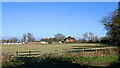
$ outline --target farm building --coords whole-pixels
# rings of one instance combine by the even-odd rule
[[[12,44],[14,45],[15,44],[26,44],[23,42],[15,42],[17,43],[12,42],[10,43],[4,42],[1,44],[5,45],[3,44],[9,44],[7,45]]]
[[[69,43],[74,42],[76,41],[74,37],[69,36],[63,40],[65,41],[63,42],[71,42]]]
[[[39,42],[42,44],[48,44],[48,42],[44,41]]]
[[[50,43],[45,41],[42,41],[38,42],[28,42],[28,44],[50,44]]]
[[[28,44],[40,44],[40,42],[28,42]]]

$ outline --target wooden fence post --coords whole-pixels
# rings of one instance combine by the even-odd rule
[[[84,47],[83,49],[83,57],[84,55]]]
[[[17,50],[16,52],[16,56],[19,57],[18,52]]]
[[[79,48],[80,50],[80,45]]]
[[[31,58],[31,51],[29,51],[29,55]]]
[[[98,48],[94,48],[96,49],[96,53],[94,53],[94,56],[98,56],[97,49]]]
[[[57,56],[58,58],[58,50],[56,50]]]
[[[83,49],[83,54],[84,52],[84,47]]]
[[[16,59],[18,63],[18,56],[19,58],[18,51],[16,51],[16,54],[17,58]]]
[[[96,51],[97,53],[97,49],[96,47]]]

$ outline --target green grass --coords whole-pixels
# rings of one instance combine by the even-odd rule
[[[54,52],[55,50],[70,49],[79,49],[86,48],[84,49],[93,48],[97,48],[106,47],[107,45],[98,44],[90,43],[84,43],[80,44],[50,44],[46,45],[38,44],[32,44],[18,45],[2,45],[2,52],[5,53],[11,53],[11,52],[15,53],[17,51],[21,52],[24,51],[30,51],[28,50],[35,51],[46,51],[48,53]],[[118,55],[114,55],[116,54],[112,55],[107,55],[103,57],[75,57],[77,56],[73,57],[69,57],[57,58],[57,60],[63,60],[61,61],[66,60],[64,61],[69,60],[73,60],[75,64],[76,63],[82,64],[80,63],[86,64],[90,66],[109,66],[110,63],[113,63],[118,62],[118,57],[119,59]]]
[[[42,51],[40,52],[32,52],[32,54],[40,54],[38,55],[31,55],[34,57],[40,56],[46,53],[56,53],[56,52],[60,54],[61,53],[65,53],[69,51],[65,51],[61,52],[61,50],[62,50],[66,49],[64,50],[71,49],[84,49],[82,48],[86,49],[90,48],[107,47],[105,45],[99,44],[95,43],[97,44],[93,43],[82,43],[80,44],[45,44],[47,45],[43,44],[31,44],[17,45],[2,45],[2,53],[5,54],[3,53],[8,53],[10,56],[10,54],[14,55],[18,55],[16,54],[17,50],[19,52],[23,52],[28,51],[26,52],[31,51]],[[25,56],[29,53],[19,53],[19,55],[21,55]]]
[[[103,57],[73,57],[73,59],[74,59],[76,63],[82,63],[80,62],[86,63],[90,66],[109,66],[109,64],[113,63],[117,63],[119,58],[118,55],[107,55]]]

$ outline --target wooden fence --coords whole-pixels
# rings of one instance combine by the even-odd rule
[[[48,51],[30,51],[32,50],[27,51],[23,51],[21,52],[17,51],[16,53],[16,57],[29,57],[38,56],[42,56],[44,54],[50,52],[48,53],[53,53],[57,55],[58,56],[62,54],[69,53],[74,53],[78,52],[87,53],[96,52],[96,53],[103,50],[104,51],[106,51],[112,49],[116,49],[118,47],[105,47],[101,48],[97,48],[85,49],[84,48],[82,49],[66,49],[60,50],[50,51],[52,52]],[[43,54],[42,55],[42,53],[43,53]]]
[[[34,51],[28,50],[30,51],[20,51],[22,52],[17,51],[16,54],[17,57],[23,56],[26,57],[32,57],[32,55],[41,55],[39,54],[35,54],[42,51]]]

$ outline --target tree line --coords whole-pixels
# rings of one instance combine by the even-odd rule
[[[26,42],[24,43],[31,42],[38,42],[42,41],[51,42],[55,42],[64,41],[64,40],[66,37],[64,34],[58,33],[54,35],[54,38],[43,38],[38,41],[35,40],[35,38],[32,33],[26,33],[28,34],[23,34],[23,36],[21,40],[17,39],[19,38],[13,37],[12,38],[5,40],[7,39],[2,39],[2,42],[12,43],[12,42],[16,43],[14,42]],[[87,33],[89,32],[87,32],[83,34],[83,38],[81,39],[76,40],[75,42],[84,42],[82,43],[91,42],[99,42],[98,36],[96,35],[95,37],[92,32]]]
[[[84,42],[92,43],[96,43],[100,42],[100,41],[97,35],[95,37],[94,34],[91,32],[87,33],[89,32],[87,32],[83,34],[83,38],[79,39],[78,42],[81,42],[86,43]]]
[[[22,40],[17,39],[19,38],[13,37],[12,38],[5,40],[7,39],[2,39],[2,42],[12,43],[15,42],[13,43],[19,42],[23,42],[28,43],[26,42],[31,42],[35,41],[35,39],[32,33],[26,33],[28,34],[23,34]]]

